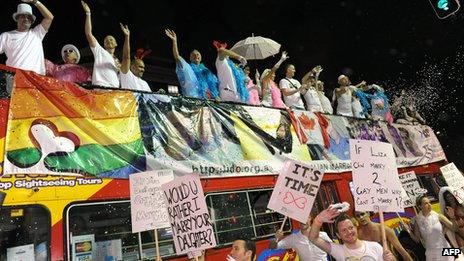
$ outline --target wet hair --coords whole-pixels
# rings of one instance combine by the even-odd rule
[[[416,206],[420,211],[422,208],[421,203],[422,205],[422,201],[424,198],[428,198],[427,195],[422,195],[416,199]]]
[[[251,261],[252,260],[254,260],[256,253],[256,245],[254,241],[242,238],[237,238],[236,240],[244,241],[245,243],[245,250],[248,251],[248,250],[252,251]]]
[[[339,233],[338,228],[338,224],[343,221],[348,220],[352,221],[351,220],[351,219],[347,214],[343,213],[339,215],[335,220],[334,225],[336,233]]]

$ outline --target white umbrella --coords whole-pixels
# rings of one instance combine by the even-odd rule
[[[264,59],[275,54],[279,53],[281,45],[273,40],[271,39],[259,36],[252,36],[238,42],[231,48],[231,50],[244,57],[248,60],[257,60]]]

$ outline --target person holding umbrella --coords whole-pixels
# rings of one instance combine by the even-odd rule
[[[177,37],[176,33],[172,30],[166,28],[165,33],[172,41],[172,49],[173,55],[176,61],[176,73],[181,86],[182,94],[185,96],[197,98],[204,98],[202,99],[210,98],[219,99],[219,94],[218,90],[219,84],[219,80],[202,62],[202,56],[198,50],[193,50],[190,54],[190,64],[185,61],[179,54],[178,48]]]

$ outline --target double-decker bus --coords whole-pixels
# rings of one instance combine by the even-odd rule
[[[91,251],[94,260],[154,260],[156,251],[153,231],[132,234],[129,184],[128,175],[153,169],[171,168],[176,175],[192,172],[200,174],[218,246],[205,251],[206,260],[225,260],[234,238],[250,238],[256,242],[258,253],[267,248],[284,219],[281,215],[266,208],[282,163],[289,158],[311,164],[325,172],[314,208],[317,212],[334,203],[346,201],[354,205],[350,188],[351,168],[346,148],[348,139],[369,139],[392,143],[396,153],[399,173],[414,170],[422,187],[428,190],[428,196],[436,202],[439,188],[446,185],[438,169],[447,163],[443,151],[431,129],[425,125],[407,126],[336,116],[224,103],[121,90],[86,89],[70,83],[63,83],[28,72],[1,67],[1,85],[3,89],[0,110],[0,149],[3,161],[0,191],[4,193],[4,199],[0,212],[0,260],[15,260],[19,257],[32,258],[36,260],[74,260],[79,251]],[[186,255],[176,255],[170,227],[157,230],[162,260],[188,260]],[[400,230],[396,215],[386,215],[386,224]],[[298,227],[298,223],[290,220],[284,224],[284,231],[289,232]],[[78,244],[78,239],[90,235],[93,241],[91,245]],[[408,208],[401,216],[407,222],[414,214],[414,209]],[[337,237],[331,226],[323,227],[333,239]],[[58,141],[62,148],[46,145]],[[40,139],[51,133],[55,135],[45,141]],[[72,149],[64,148],[71,140]],[[124,141],[124,145],[110,143]],[[34,130],[45,135],[39,137]]]

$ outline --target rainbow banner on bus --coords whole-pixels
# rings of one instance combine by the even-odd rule
[[[130,174],[149,170],[172,169],[176,175],[195,172],[205,177],[221,177],[277,174],[287,160],[300,161],[328,173],[351,171],[348,139],[372,140],[392,143],[395,151],[398,167],[417,166],[446,159],[443,149],[430,127],[423,125],[403,125],[295,110],[285,110],[171,96],[110,89],[85,89],[75,84],[62,82],[30,72],[17,70],[14,79],[14,86],[9,107],[6,101],[3,113],[9,112],[4,148],[0,135],[0,151],[4,149],[3,174],[86,175],[113,178],[128,178]]]
[[[33,73],[17,70],[14,83],[15,85],[11,98],[6,138],[5,151],[4,174],[30,173],[53,174],[61,175],[66,174],[84,174],[102,177],[123,177],[127,178],[129,174],[145,170],[146,165],[137,112],[137,104],[134,94],[128,91],[106,90],[87,90],[71,83],[61,82],[51,78],[43,77]]]

